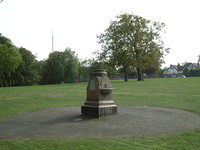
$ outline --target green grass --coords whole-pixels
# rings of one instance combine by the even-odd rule
[[[200,149],[200,130],[196,130],[196,131],[158,136],[130,137],[130,138],[81,138],[58,138],[50,139],[52,138],[37,139],[15,140],[0,141],[0,150],[73,150],[85,149],[90,150],[103,150],[128,150],[133,149],[142,150],[146,149],[159,150],[173,149],[182,150],[196,150]],[[117,81],[112,81],[112,85],[114,89],[113,94],[113,98],[118,105],[127,105],[152,106],[161,107],[176,108],[191,111],[200,115],[200,87],[199,89],[200,78],[175,78],[173,79],[148,79],[143,82],[138,82],[135,80],[130,80],[129,82]],[[0,120],[2,120],[13,115],[29,111],[52,107],[75,106],[79,106],[83,104],[86,98],[86,89],[87,83],[82,83],[80,84],[68,84],[56,85],[38,86],[22,87],[0,88]]]

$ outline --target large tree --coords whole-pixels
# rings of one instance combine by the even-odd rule
[[[142,81],[143,77],[142,70],[147,68],[159,66],[163,61],[162,59],[165,51],[166,52],[169,50],[164,48],[164,43],[161,39],[161,33],[165,28],[165,24],[163,23],[148,20],[139,16],[124,13],[116,17],[117,20],[111,21],[110,25],[103,33],[98,36],[99,42],[102,46],[102,51],[99,52],[99,56],[100,60],[108,61],[114,65],[121,66],[124,68],[125,74],[125,81],[127,81],[127,70],[131,65],[137,68],[138,77],[138,81]]]
[[[74,79],[76,75],[77,78],[78,74],[78,70],[79,62],[77,54],[76,55],[75,51],[72,51],[72,49],[68,47],[68,49],[67,47],[63,53],[63,57],[64,69],[64,82],[72,82]]]
[[[10,85],[11,87],[11,75],[18,67],[21,61],[21,57],[17,48],[12,44],[11,40],[5,37],[0,35],[0,86],[2,87],[4,83],[4,86]]]
[[[20,49],[19,47],[19,52],[22,58],[22,60],[19,66],[16,70],[15,73],[12,74],[13,81],[15,85],[19,86],[20,85],[34,85],[38,83],[40,79],[39,72],[39,62],[37,61],[35,56],[30,51],[25,48],[21,47]]]
[[[15,71],[18,67],[21,61],[21,57],[18,51],[15,47],[8,47],[5,45],[0,43],[0,85],[2,88],[3,84],[3,80],[5,81],[7,78],[8,82],[8,83],[4,83],[6,87],[9,84],[10,87],[11,85],[11,73],[15,72]]]
[[[58,84],[64,82],[70,82],[72,81],[74,77],[78,75],[78,58],[74,51],[73,52],[70,48],[66,48],[64,52],[62,52],[56,51],[50,54],[44,65],[43,71],[41,75],[42,75],[41,85],[42,84]]]

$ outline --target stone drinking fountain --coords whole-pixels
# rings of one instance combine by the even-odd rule
[[[87,97],[86,101],[82,107],[81,105],[81,111],[82,115],[89,117],[95,117],[97,118],[108,115],[115,114],[117,113],[117,106],[112,99],[112,93],[113,89],[111,85],[111,83],[104,69],[96,69],[94,70],[93,70],[88,83],[87,90]]]

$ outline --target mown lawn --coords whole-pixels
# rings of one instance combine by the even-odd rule
[[[80,139],[72,138],[54,138],[34,139],[14,140],[0,141],[0,150],[77,150],[81,149],[96,150],[117,150],[126,150],[135,149],[139,150],[148,149],[162,149],[160,150],[171,149],[188,150],[192,149],[196,150],[200,149],[200,129],[195,131],[184,133],[178,133],[169,135],[155,136],[132,137],[128,138],[114,138],[110,137],[106,138],[78,138]],[[119,81],[112,81],[112,85],[114,89],[113,94],[113,98],[118,105],[128,105],[151,106],[161,107],[176,108],[191,111],[200,115],[200,78],[175,78],[173,79],[147,79],[143,82],[138,82],[135,80],[130,80],[129,82]],[[70,84],[54,85],[36,86],[22,87],[0,88],[0,121],[10,116],[29,111],[52,107],[75,106],[81,106],[84,102],[86,98],[86,89],[87,83],[83,83],[79,84]]]

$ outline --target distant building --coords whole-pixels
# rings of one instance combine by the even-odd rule
[[[166,69],[163,73],[163,76],[166,78],[170,78],[181,77],[185,76],[183,74],[183,70],[187,68],[189,70],[195,69],[199,68],[199,65],[196,63],[187,63],[183,66],[179,65],[181,64],[175,65],[170,65],[170,67]]]
[[[198,63],[187,63],[183,66],[186,66],[184,67],[190,70],[199,68]]]

